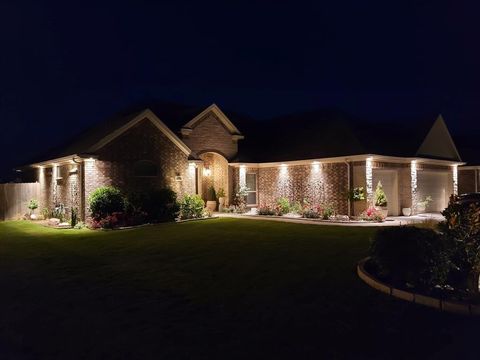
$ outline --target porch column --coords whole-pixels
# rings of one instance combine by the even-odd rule
[[[239,169],[239,186],[241,187],[245,187],[246,185],[246,167],[245,165],[241,165]]]
[[[370,157],[366,159],[366,184],[367,202],[367,206],[373,206],[374,199],[373,192],[373,159]]]
[[[417,195],[417,165],[416,160],[412,160],[411,163],[411,172],[410,170],[411,178],[411,196],[412,202],[411,207],[412,215],[417,213],[417,200],[418,202]]]
[[[453,185],[453,195],[458,195],[458,167],[457,165],[453,165],[452,167]]]

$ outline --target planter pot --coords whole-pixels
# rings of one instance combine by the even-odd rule
[[[207,209],[213,212],[214,211],[215,211],[217,206],[217,202],[215,201],[207,201],[206,206]]]
[[[36,220],[37,219],[37,215],[35,214],[31,214],[30,217],[31,220]]]
[[[417,213],[424,213],[426,210],[426,206],[417,205]]]
[[[218,205],[219,212],[222,212],[225,204],[225,197],[219,197],[218,199],[219,207]]]
[[[386,218],[388,215],[388,208],[386,207],[375,206],[375,209],[381,213],[382,215],[382,217]]]
[[[412,208],[402,208],[402,214],[405,216],[410,216],[412,212],[411,209]]]

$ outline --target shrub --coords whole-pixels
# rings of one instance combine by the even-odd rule
[[[276,204],[276,211],[279,216],[286,214],[290,212],[290,204],[288,198],[284,197],[281,197],[277,199]]]
[[[303,210],[302,215],[303,217],[308,218],[320,218],[320,214],[317,210],[311,208]]]
[[[349,191],[349,199],[353,201],[360,201],[365,200],[365,196],[364,189],[363,187],[355,187]]]
[[[60,220],[60,222],[64,222],[65,221],[65,217],[66,211],[64,204],[60,203],[61,204],[56,205],[52,211],[52,217]]]
[[[335,215],[335,211],[332,205],[324,205],[321,209],[321,211],[322,219],[327,220],[331,217]]]
[[[259,216],[260,215],[266,215],[271,216],[276,215],[276,211],[270,206],[264,204],[259,207],[257,212]]]
[[[190,195],[186,194],[181,200],[180,203],[180,218],[183,219],[201,218],[203,216],[204,202],[199,195]]]
[[[387,206],[387,198],[385,193],[383,189],[382,183],[379,181],[377,184],[377,186],[375,192],[375,206],[383,207]]]
[[[303,209],[302,204],[298,201],[291,203],[290,205],[290,212],[293,213],[300,215],[302,215]]]
[[[142,192],[134,192],[129,194],[126,204],[126,212],[128,217],[138,217],[139,213],[144,213],[145,220],[152,222],[156,222],[173,221],[178,216],[179,208],[176,192],[168,188],[158,189],[159,190],[154,189]]]
[[[370,251],[372,263],[379,277],[387,279],[394,284],[412,286],[427,289],[431,289],[437,285],[443,285],[446,283],[451,266],[449,258],[449,248],[446,240],[433,230],[407,226],[397,227],[380,229],[374,236]]]
[[[249,188],[246,186],[240,186],[233,200],[233,204],[235,207],[235,212],[238,213],[242,213],[246,212],[246,198],[248,194]]]
[[[78,209],[72,207],[71,210],[71,214],[70,223],[72,228],[74,228],[76,225],[78,221]]]
[[[95,189],[88,199],[89,203],[89,208],[92,214],[92,217],[99,219],[104,218],[116,212],[123,212],[125,205],[125,199],[120,190],[114,187],[110,186],[98,187],[100,188]]]
[[[360,218],[361,220],[368,221],[382,222],[385,220],[384,215],[373,207],[370,207],[361,213]]]
[[[217,197],[216,196],[216,192],[213,186],[210,186],[207,190],[207,201],[216,201]]]
[[[456,275],[457,285],[467,289],[471,294],[478,294],[479,290],[480,258],[480,201],[468,202],[461,202],[458,197],[452,196],[448,206],[442,213],[445,218],[445,222],[441,223],[440,227],[446,238],[452,245],[453,250],[452,261],[455,265],[457,269]]]
[[[217,198],[220,198],[225,197],[225,192],[223,188],[219,188],[216,195],[217,195]]]

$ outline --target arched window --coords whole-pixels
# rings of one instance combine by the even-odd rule
[[[133,169],[134,176],[139,177],[152,177],[157,176],[158,172],[157,166],[153,161],[147,160],[142,160],[138,161],[134,164]]]

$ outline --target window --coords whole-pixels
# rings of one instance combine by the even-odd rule
[[[139,177],[156,177],[158,172],[156,164],[152,161],[148,160],[141,160],[139,161],[138,161],[134,164],[133,169],[134,176]]]
[[[247,196],[247,205],[257,205],[257,174],[253,173],[247,173],[246,176],[246,185],[249,190],[248,189]]]

